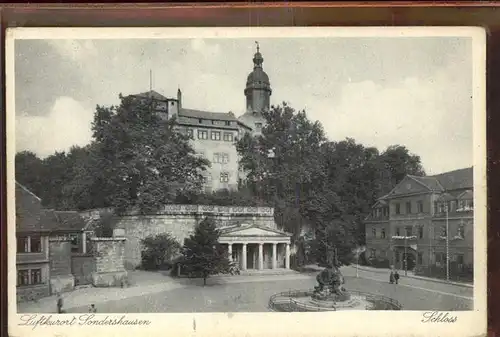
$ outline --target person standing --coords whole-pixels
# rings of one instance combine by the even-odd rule
[[[96,308],[94,304],[91,304],[90,308],[89,309],[89,313],[95,313],[97,312]]]
[[[394,272],[392,269],[390,273],[390,279],[389,277],[390,284],[393,284],[395,281]]]
[[[58,314],[62,314],[63,312],[63,299],[61,294],[59,293],[57,293],[57,312]]]
[[[398,281],[400,277],[398,272],[396,269],[394,276],[395,283],[398,284]]]

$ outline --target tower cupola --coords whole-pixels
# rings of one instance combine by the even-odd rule
[[[260,51],[260,46],[256,40],[256,52],[253,58],[253,71],[248,76],[244,93],[246,97],[246,106],[247,112],[250,112],[260,114],[262,111],[269,110],[270,106],[270,97],[272,92],[268,75],[264,71],[262,66],[264,59]]]

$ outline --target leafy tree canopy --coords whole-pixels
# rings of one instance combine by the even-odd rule
[[[188,271],[194,275],[199,275],[203,278],[205,286],[209,275],[224,274],[232,273],[235,267],[229,259],[228,253],[224,246],[218,242],[220,233],[213,220],[209,218],[206,218],[196,226],[194,233],[190,237],[185,239],[184,245],[182,250],[183,258],[183,265]]]

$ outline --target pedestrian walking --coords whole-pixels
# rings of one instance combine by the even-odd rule
[[[400,277],[398,271],[396,270],[394,275],[395,283],[398,284],[398,281]]]
[[[391,269],[390,275],[390,279],[389,277],[390,284],[393,284],[395,281],[394,273]]]
[[[63,308],[62,310],[63,306],[63,299],[61,294],[59,293],[57,293],[57,313],[59,314],[64,313]]]
[[[94,304],[91,304],[90,308],[89,309],[89,313],[95,313],[97,312],[96,308]]]

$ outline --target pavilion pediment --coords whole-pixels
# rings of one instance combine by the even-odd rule
[[[235,226],[237,227],[228,228],[222,231],[221,236],[227,237],[228,236],[234,236],[243,237],[247,236],[258,237],[289,237],[292,235],[287,233],[271,228],[259,226]]]

